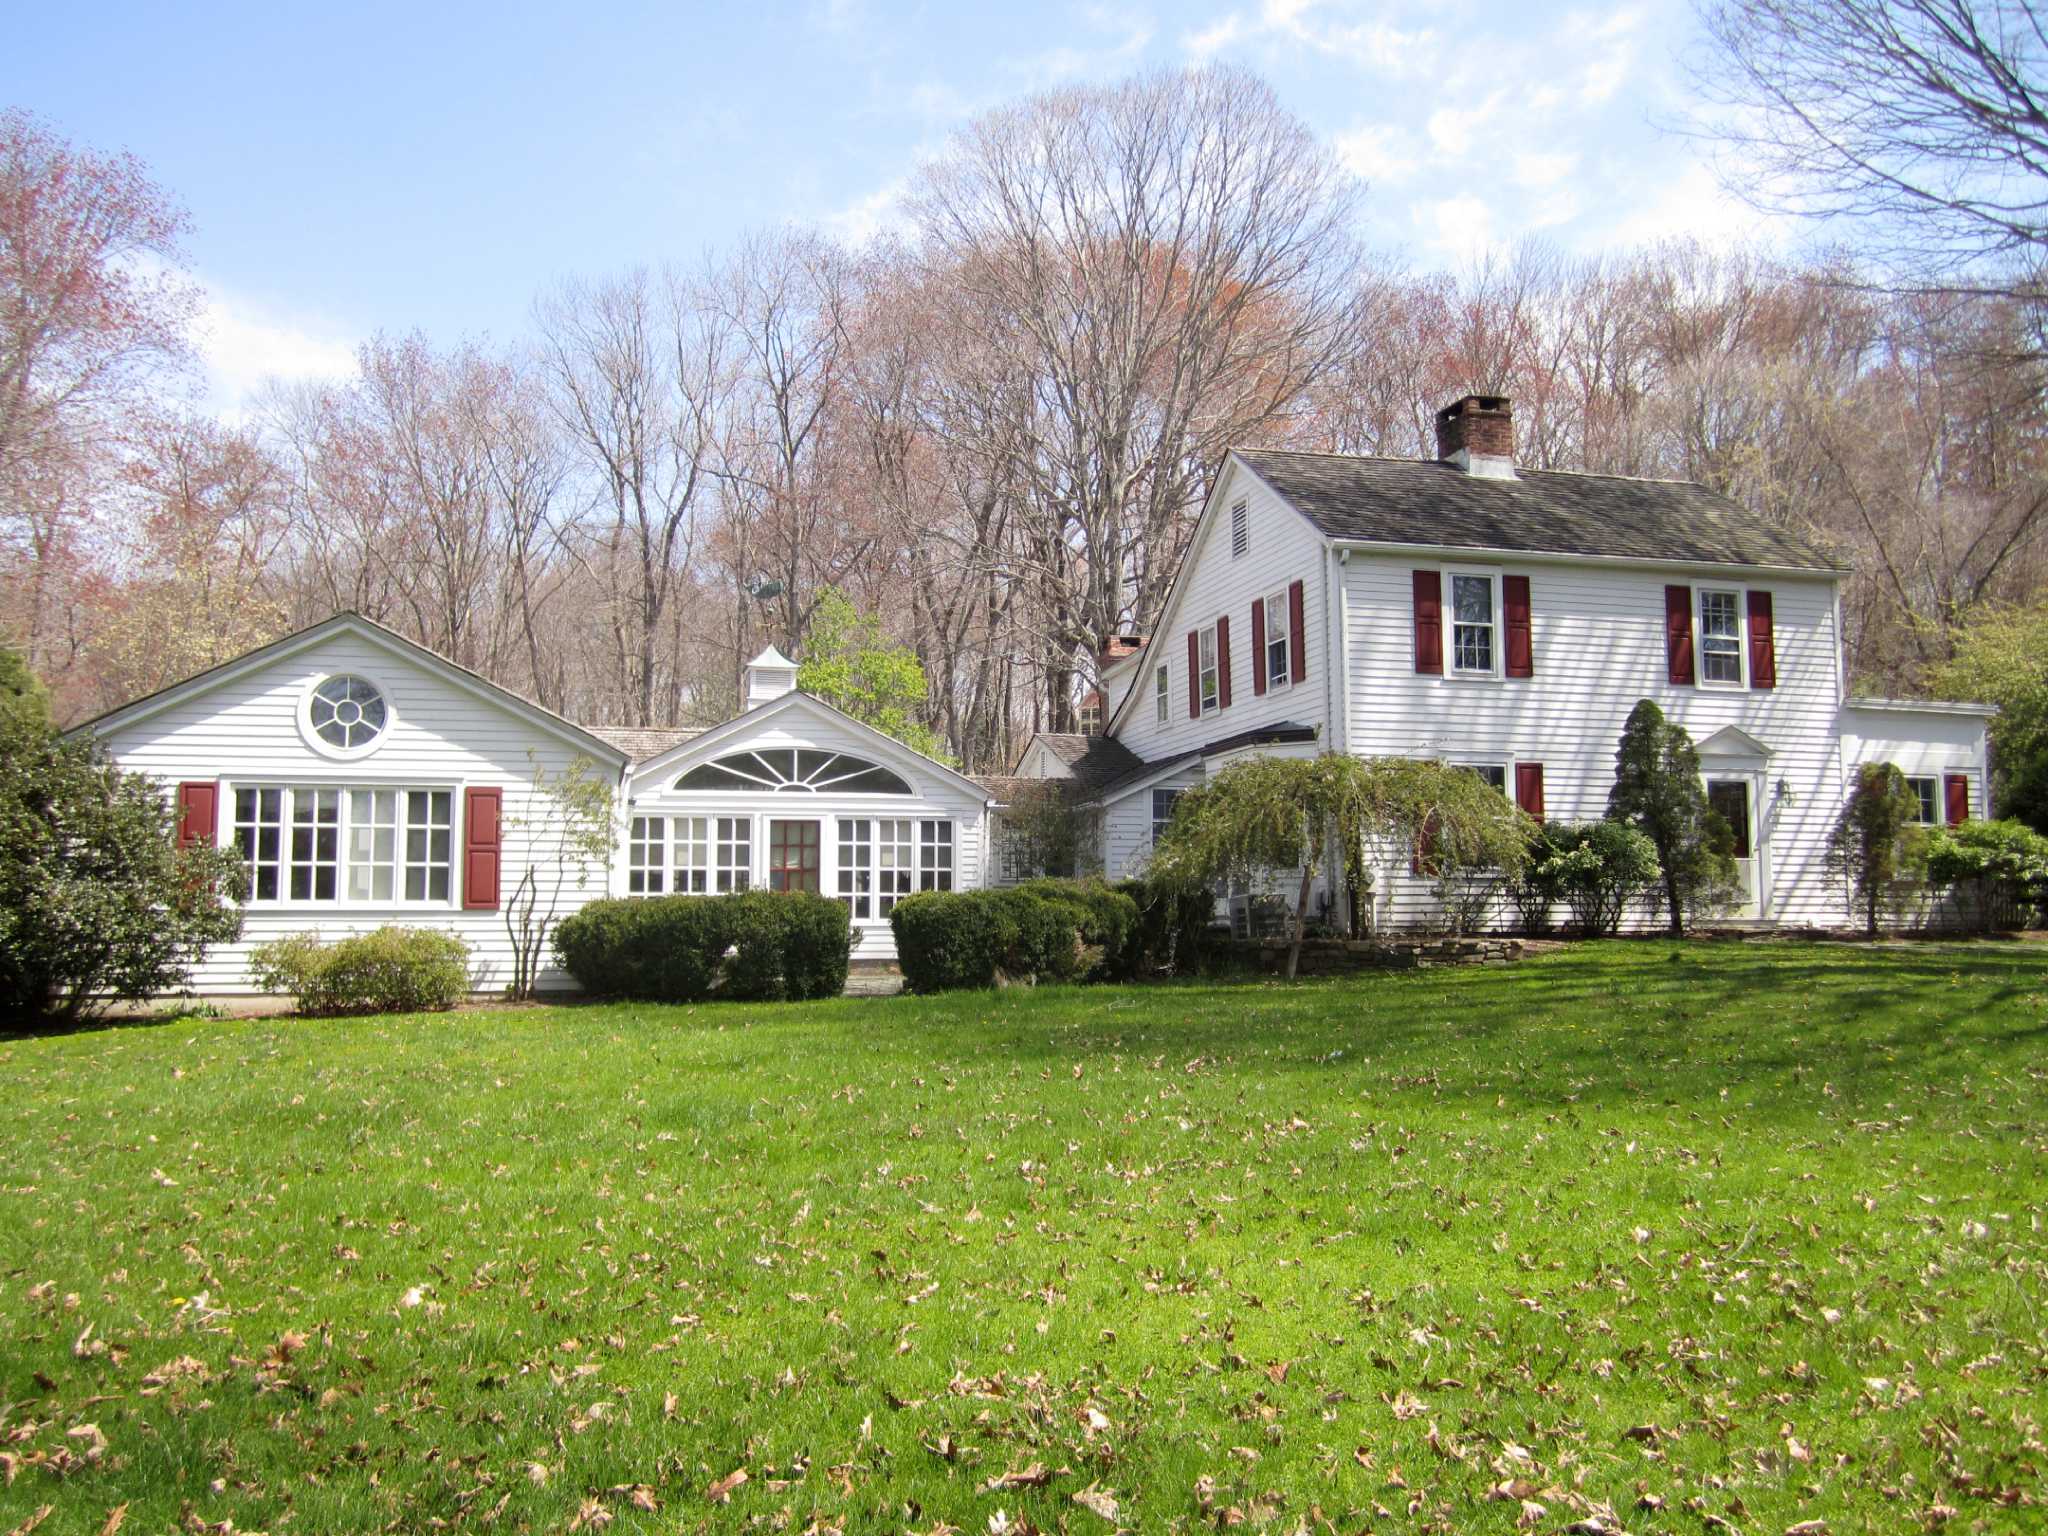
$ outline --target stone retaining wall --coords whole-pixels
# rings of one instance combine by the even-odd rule
[[[1390,936],[1369,940],[1305,939],[1298,968],[1299,975],[1329,975],[1377,969],[1413,969],[1455,965],[1502,964],[1521,959],[1526,947],[1522,939],[1502,937]],[[1289,946],[1284,941],[1232,941],[1221,947],[1223,954],[1248,966],[1274,973],[1284,971]]]

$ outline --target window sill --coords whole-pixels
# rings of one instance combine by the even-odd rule
[[[350,917],[386,914],[405,915],[431,915],[461,912],[465,910],[454,900],[442,901],[389,902],[377,901],[348,903],[311,900],[251,900],[242,903],[243,913],[253,916],[283,915],[290,916],[315,916],[324,914]]]
[[[1447,669],[1443,676],[1448,681],[1468,683],[1500,683],[1506,681],[1503,675],[1497,671],[1491,672],[1461,671],[1454,669]]]

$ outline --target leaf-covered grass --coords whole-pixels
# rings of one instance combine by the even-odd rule
[[[769,1007],[580,1007],[341,1022],[196,1020],[0,1043],[8,1112],[0,1213],[0,1531],[53,1506],[42,1532],[94,1532],[123,1504],[129,1533],[231,1521],[235,1530],[842,1530],[1206,1529],[1767,1531],[2042,1528],[2048,1384],[2048,957],[2040,948],[1632,944],[1569,949],[1508,967],[1306,984],[1031,991]]]

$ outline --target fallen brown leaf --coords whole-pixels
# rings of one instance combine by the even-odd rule
[[[749,1476],[746,1468],[742,1466],[708,1486],[704,1496],[711,1502],[722,1504],[729,1502],[734,1491],[748,1482]]]

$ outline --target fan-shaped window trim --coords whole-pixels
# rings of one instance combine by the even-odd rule
[[[730,754],[688,770],[677,779],[673,788],[678,792],[840,794],[911,796],[915,792],[907,780],[891,769],[868,759],[823,748],[761,748]]]

